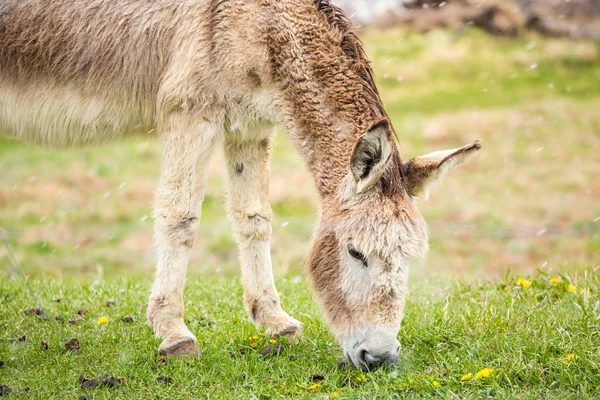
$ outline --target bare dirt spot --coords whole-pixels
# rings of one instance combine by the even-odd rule
[[[84,308],[77,310],[77,314],[82,316],[88,313],[88,310]]]
[[[43,340],[42,342],[41,340],[40,346],[42,350],[48,350],[50,347],[49,341],[45,340]]]
[[[5,396],[9,395],[12,391],[11,388],[5,385],[0,385],[0,396]]]
[[[99,383],[97,379],[91,379],[85,381],[81,384],[81,388],[84,389],[94,389],[98,387],[99,385]]]
[[[278,343],[274,343],[276,344],[268,344],[261,350],[260,354],[264,355],[265,356],[272,355],[276,355],[280,353],[284,346]]]
[[[325,378],[323,374],[317,373],[315,374],[311,374],[310,376],[310,380],[314,382],[316,382],[323,381]]]
[[[24,314],[27,316],[35,315],[39,317],[44,320],[48,320],[48,315],[44,312],[42,308],[38,307],[28,309],[24,310]]]
[[[159,383],[165,384],[169,384],[173,383],[173,379],[168,376],[163,375],[156,377],[156,381]]]
[[[121,317],[121,321],[125,323],[130,323],[134,322],[134,320],[133,316],[128,315]]]
[[[65,348],[70,351],[80,350],[80,344],[77,338],[70,338],[65,344]]]
[[[85,374],[80,375],[78,379],[82,389],[94,389],[100,386],[111,388],[115,388],[124,383],[125,380],[123,376],[115,377],[106,373],[98,378],[89,379]]]
[[[77,324],[79,322],[84,320],[84,318],[80,316],[76,316],[73,318],[69,319],[69,321],[67,321],[71,324]]]
[[[104,304],[105,307],[110,307],[115,305],[116,303],[116,301],[112,299],[109,299],[105,301]]]

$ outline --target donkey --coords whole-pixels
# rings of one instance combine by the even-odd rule
[[[395,133],[381,101],[365,51],[345,13],[326,0],[0,0],[0,132],[34,144],[58,147],[86,145],[130,135],[158,135],[161,147],[162,167],[155,198],[155,240],[157,267],[146,316],[156,335],[163,338],[158,351],[165,356],[199,353],[197,341],[184,322],[183,290],[189,254],[199,223],[211,150],[218,144],[224,144],[230,184],[227,207],[239,248],[245,306],[252,321],[274,335],[299,336],[301,324],[283,310],[274,282],[270,254],[272,211],[269,204],[269,163],[274,125],[282,126],[304,159],[320,195],[321,211],[305,263],[309,279],[347,359],[361,369],[397,361],[400,347],[397,337],[403,315],[410,259],[426,254],[428,237],[426,226],[414,200],[434,181],[479,151],[478,141],[458,149],[437,152],[402,163],[395,141]]]

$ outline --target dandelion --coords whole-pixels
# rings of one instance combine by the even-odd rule
[[[262,332],[259,334],[259,336],[264,337],[266,336],[266,334]]]
[[[580,293],[582,294],[586,291],[583,289],[584,288],[580,289]]]
[[[517,280],[517,284],[518,284],[521,286],[526,289],[532,286],[532,282],[523,278],[518,278]]]
[[[359,382],[366,382],[367,379],[365,374],[361,374],[355,378]]]
[[[104,324],[108,323],[108,318],[106,317],[100,317],[99,319],[98,317],[97,324]]]
[[[573,285],[569,285],[567,289],[568,292],[576,293],[577,291],[577,287]]]
[[[551,278],[550,281],[553,284],[560,284],[562,282],[560,278]]]
[[[484,368],[476,373],[475,376],[476,379],[489,377],[494,370],[493,368]]]
[[[510,291],[511,287],[508,285],[507,284],[504,288],[505,291],[508,292]]]
[[[256,342],[252,342],[251,344],[250,342],[250,345],[252,348],[256,348],[257,347],[257,343]]]
[[[433,382],[432,380],[432,384],[434,387],[438,387],[439,385],[439,383],[438,382],[434,380]]]
[[[339,396],[339,392],[336,391],[331,394],[331,398],[338,398]]]
[[[469,374],[463,375],[460,379],[460,381],[469,381],[471,379],[472,375],[472,373],[467,373]]]
[[[271,339],[268,341],[272,344],[275,344],[277,341],[275,339]]]
[[[570,362],[579,358],[575,354],[571,353],[568,353],[565,359],[561,360],[562,363],[566,365],[570,363]]]
[[[255,335],[253,336],[252,337],[253,340],[258,340],[259,338],[259,337]]]
[[[310,391],[311,390],[315,390],[315,391],[319,389],[320,387],[320,383],[315,383],[309,386]]]

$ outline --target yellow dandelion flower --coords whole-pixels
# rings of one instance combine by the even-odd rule
[[[489,377],[494,370],[493,368],[484,368],[476,373],[475,376],[476,379]]]
[[[311,390],[318,390],[320,387],[320,383],[315,383],[309,386],[310,391]]]
[[[256,348],[257,347],[257,343],[256,342],[252,342],[251,344],[250,342],[250,345],[252,348]]]
[[[331,394],[331,398],[338,398],[339,396],[339,392],[336,391]]]
[[[269,342],[273,344],[275,344],[277,341],[274,339],[270,339]]]
[[[108,323],[108,318],[106,317],[100,317],[99,319],[98,317],[97,324],[104,324]]]
[[[440,384],[436,381],[433,381],[432,383],[434,387],[438,387],[439,385]]]
[[[551,278],[550,281],[553,284],[560,284],[562,282],[560,278]]]
[[[356,377],[356,380],[360,382],[366,382],[367,379],[365,374],[360,374],[360,375]]]
[[[562,363],[566,365],[570,363],[571,361],[579,359],[579,357],[572,353],[568,353],[565,359],[561,360]]]
[[[253,336],[252,337],[253,340],[258,340],[259,338],[259,337],[255,335]]]
[[[264,337],[266,336],[266,334],[261,332],[259,335],[259,336]]]
[[[527,288],[531,287],[532,283],[532,282],[523,278],[518,278],[517,280],[517,284],[521,285],[522,287],[527,289]]]
[[[504,289],[506,292],[510,291],[511,287],[508,285],[507,284],[504,288]]]
[[[469,381],[471,379],[472,375],[472,373],[467,373],[469,374],[463,375],[460,379],[460,381]]]
[[[580,293],[582,294],[586,291],[584,289],[580,289]]]
[[[568,292],[572,292],[573,293],[577,292],[577,287],[573,285],[569,285],[567,289]]]

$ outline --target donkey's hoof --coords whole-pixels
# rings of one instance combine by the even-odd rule
[[[178,340],[167,342],[163,342],[159,348],[159,354],[163,356],[169,357],[178,356],[201,356],[201,352],[199,349],[195,340],[191,338],[182,338]]]
[[[290,343],[297,343],[302,336],[301,329],[301,323],[298,321],[290,317],[288,323],[284,326],[279,329],[275,332],[274,331],[273,337],[276,339],[283,336],[287,336]]]

